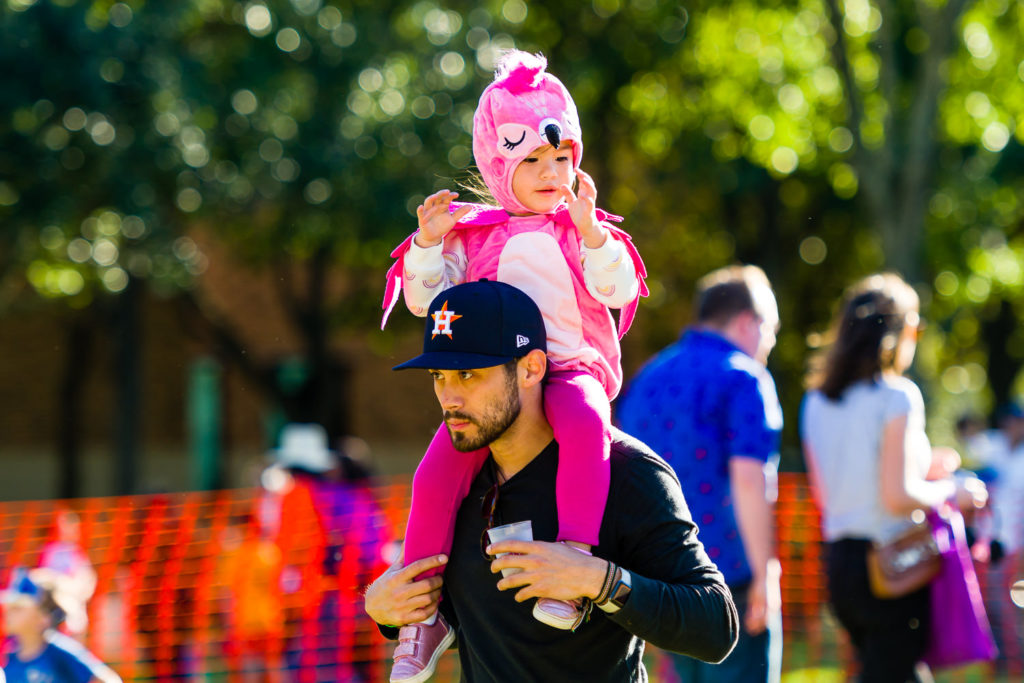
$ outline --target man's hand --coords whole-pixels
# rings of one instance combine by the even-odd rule
[[[416,209],[419,231],[415,239],[417,245],[425,248],[436,246],[473,207],[467,205],[460,208],[454,214],[450,212],[449,206],[459,195],[448,190],[442,190],[424,199],[423,203]]]
[[[580,234],[586,247],[592,249],[600,248],[608,237],[606,231],[597,220],[596,211],[596,199],[597,195],[596,186],[591,176],[582,170],[578,170],[577,175],[579,182],[578,193],[574,193],[569,185],[564,185],[560,188],[562,195],[566,201],[570,215]]]
[[[595,598],[601,590],[608,565],[607,561],[578,551],[564,544],[535,541],[502,541],[491,545],[487,548],[488,554],[511,553],[491,562],[491,571],[496,574],[503,569],[516,568],[522,571],[497,582],[499,590],[520,588],[515,595],[516,602],[538,597],[568,600],[584,597]]]
[[[746,612],[743,616],[744,628],[750,635],[757,635],[765,630],[770,619],[774,617],[781,609],[781,591],[780,587],[781,569],[778,560],[773,559],[768,562],[767,576],[755,575],[747,591],[747,607]]]
[[[396,626],[402,626],[424,620],[437,610],[443,580],[439,575],[418,581],[414,580],[418,575],[427,570],[444,565],[448,558],[442,554],[417,561],[403,568],[401,558],[371,584],[365,594],[365,611],[377,624]]]

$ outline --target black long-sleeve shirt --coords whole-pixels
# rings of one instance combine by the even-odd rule
[[[642,659],[644,642],[707,661],[722,661],[736,642],[739,626],[736,609],[721,574],[704,552],[673,470],[641,442],[613,429],[610,491],[594,556],[612,561],[630,571],[633,590],[623,609],[611,615],[595,608],[589,621],[573,632],[554,629],[532,618],[533,599],[519,604],[513,598],[516,589],[501,592],[495,586],[501,575],[492,573],[478,546],[487,521],[481,514],[481,500],[493,483],[493,468],[486,462],[458,511],[452,550],[445,574],[442,609],[457,627],[463,681],[647,681]],[[535,540],[555,541],[558,529],[555,490],[558,448],[554,441],[529,464],[500,487],[496,525],[531,519]],[[396,630],[381,628],[385,634],[395,638]]]

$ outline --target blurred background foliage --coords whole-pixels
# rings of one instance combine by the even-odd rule
[[[622,215],[648,265],[650,292],[624,345],[627,377],[688,322],[694,280],[715,267],[738,261],[762,265],[777,287],[783,326],[771,363],[788,418],[784,466],[800,469],[796,427],[805,361],[821,343],[835,300],[853,279],[879,269],[898,269],[920,287],[928,326],[916,370],[931,402],[933,432],[948,441],[951,419],[968,408],[985,413],[1018,393],[1024,338],[1021,142],[1024,138],[1024,3],[1007,0],[696,0],[685,7],[655,0],[594,0],[590,3],[316,0],[0,0],[0,272],[0,316],[46,305],[67,308],[68,355],[88,354],[97,330],[113,329],[119,345],[119,441],[126,459],[134,447],[132,397],[138,394],[137,322],[141,291],[176,299],[219,350],[255,379],[291,420],[324,420],[324,405],[343,416],[328,428],[344,433],[344,400],[333,386],[346,381],[348,362],[329,341],[338,334],[363,337],[377,353],[388,354],[397,336],[419,328],[412,316],[398,314],[385,332],[379,331],[379,303],[390,249],[415,228],[414,208],[428,193],[466,181],[472,169],[470,118],[500,52],[512,47],[544,53],[576,98],[585,131],[584,167],[596,177],[602,207]],[[303,389],[285,392],[276,369],[246,353],[247,342],[195,285],[209,263],[201,244],[212,237],[254,268],[271,269],[303,345]],[[73,419],[75,377],[64,378],[65,420]]]

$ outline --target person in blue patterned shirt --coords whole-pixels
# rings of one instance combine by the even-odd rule
[[[679,340],[656,355],[640,370],[617,405],[617,420],[623,430],[645,442],[675,469],[707,552],[727,580],[744,623],[737,648],[722,664],[712,666],[684,656],[673,659],[682,683],[779,681],[781,674],[781,603],[772,509],[782,416],[773,380],[765,365],[776,339],[780,316],[770,282],[760,268],[749,265],[727,267],[708,274],[699,282],[696,303],[697,321]]]

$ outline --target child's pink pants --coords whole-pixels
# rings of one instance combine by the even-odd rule
[[[558,540],[596,545],[609,489],[610,405],[604,389],[594,377],[582,371],[550,371],[544,389],[544,409],[559,447],[559,461],[556,480],[556,497],[559,525]],[[427,557],[451,551],[456,513],[489,453],[488,447],[470,452],[458,452],[453,446],[446,426],[441,424],[414,475],[412,498],[404,550],[404,565]],[[442,567],[424,573],[420,578],[442,573]]]

